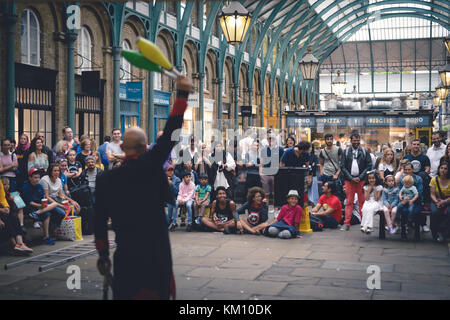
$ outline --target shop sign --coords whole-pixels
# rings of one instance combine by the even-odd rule
[[[315,126],[315,118],[311,117],[312,118],[300,118],[288,117],[287,120],[287,126],[292,127],[311,127]]]
[[[317,118],[317,124],[323,124],[324,127],[341,126],[347,126],[347,118],[345,117],[324,117],[322,118]]]
[[[399,127],[408,126],[406,125],[411,126],[416,127],[414,126],[423,127],[427,127],[431,126],[430,119],[430,117],[420,116],[413,116],[411,117],[403,117],[398,119],[398,125]]]
[[[142,82],[140,81],[129,81],[131,82],[126,82],[126,93],[127,99],[134,100],[142,100],[143,92]]]
[[[371,127],[380,127],[395,126],[396,120],[395,118],[384,116],[373,116],[371,117],[366,117],[366,126]]]
[[[362,127],[364,123],[364,118],[362,117],[351,117],[347,118],[347,126],[352,127]]]
[[[153,101],[155,105],[168,106],[170,106],[170,99],[171,93],[169,92],[162,91],[158,90],[154,90],[154,96]]]

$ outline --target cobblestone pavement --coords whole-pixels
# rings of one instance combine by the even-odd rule
[[[378,240],[376,227],[373,234],[368,236],[361,233],[358,226],[353,226],[349,232],[333,230],[307,234],[301,239],[282,240],[250,235],[225,235],[221,233],[186,232],[180,228],[170,234],[177,289],[177,300],[229,300],[268,299],[272,300],[313,299],[450,299],[450,262],[448,245],[437,244],[432,242],[429,234],[423,234],[423,240],[417,243],[400,241],[399,235],[387,236],[387,240]],[[9,270],[0,270],[0,299],[102,299],[102,278],[96,270],[96,254],[39,274],[36,265],[28,265]],[[67,268],[71,265],[78,265],[81,270],[81,290],[67,290]],[[371,275],[366,272],[369,265],[377,265],[381,271],[381,290],[371,290],[367,289],[367,280]],[[21,258],[2,254],[0,260],[1,265]],[[42,245],[35,247],[36,254],[56,248]],[[74,244],[70,242],[57,242],[57,248]],[[85,237],[85,242],[92,241],[92,237]]]

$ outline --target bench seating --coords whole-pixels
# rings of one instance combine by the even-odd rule
[[[385,239],[386,237],[386,232],[385,228],[386,224],[384,213],[382,210],[381,210],[376,213],[380,215],[379,226],[379,239]],[[425,220],[426,222],[426,217],[432,214],[430,210],[422,210],[416,217],[416,221],[420,221]],[[420,223],[415,223],[414,226],[414,240],[416,241],[420,241]]]

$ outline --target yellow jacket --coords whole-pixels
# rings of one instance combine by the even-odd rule
[[[0,181],[0,204],[5,208],[9,208],[9,205],[6,199],[6,197],[3,184],[1,180]]]

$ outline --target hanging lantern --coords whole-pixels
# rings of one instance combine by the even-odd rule
[[[331,84],[333,93],[337,96],[341,96],[344,94],[346,87],[347,83],[344,79],[340,77],[340,72],[338,69],[337,73],[338,75]]]
[[[232,1],[227,7],[223,8],[222,12],[218,18],[223,32],[225,36],[226,40],[229,44],[241,44],[249,27],[251,20],[251,15],[242,4],[236,1]]]
[[[447,57],[447,63],[443,69],[441,70],[439,70],[439,75],[440,75],[443,86],[450,87],[450,57]]]
[[[442,81],[436,88],[437,97],[438,96],[441,101],[442,99],[442,101],[446,99],[449,89],[442,84]]]
[[[434,96],[436,97],[433,97],[433,101],[436,106],[440,105],[441,103],[441,101],[439,97],[438,96]]]
[[[299,63],[300,68],[303,75],[304,80],[314,80],[316,74],[319,67],[319,63],[318,59],[311,53],[312,50],[310,45],[307,49],[307,53],[305,55]]]

